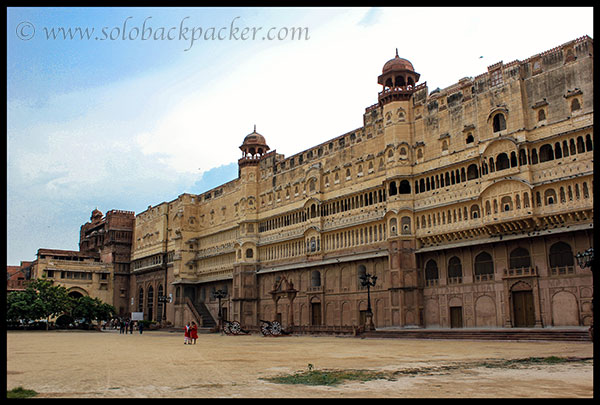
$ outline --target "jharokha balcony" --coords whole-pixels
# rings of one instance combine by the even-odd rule
[[[514,268],[504,269],[504,278],[509,278],[533,276],[538,276],[537,267],[524,267],[520,268]]]

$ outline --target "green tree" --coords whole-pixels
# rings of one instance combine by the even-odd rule
[[[92,298],[88,296],[84,296],[75,300],[71,313],[74,318],[81,318],[85,319],[86,323],[90,324],[94,321],[106,321],[112,318],[116,312],[115,308],[111,305],[104,303],[99,298]]]
[[[27,285],[25,291],[9,293],[7,297],[7,319],[13,321],[22,320],[26,322],[44,318],[49,321],[50,317],[56,316],[69,311],[72,305],[72,300],[69,296],[66,288],[62,286],[55,286],[52,281],[44,279],[33,279]]]

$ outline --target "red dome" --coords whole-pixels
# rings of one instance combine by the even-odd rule
[[[384,74],[391,71],[406,70],[414,72],[414,68],[411,62],[405,59],[399,57],[398,53],[398,49],[396,47],[396,54],[394,58],[385,63],[383,67],[382,72]]]
[[[397,53],[394,58],[385,63],[383,67],[382,72],[384,74],[391,71],[396,70],[408,70],[414,72],[414,68],[410,61],[399,57]]]
[[[266,145],[266,141],[264,137],[261,135],[255,132],[253,132],[245,137],[243,143],[245,145]]]

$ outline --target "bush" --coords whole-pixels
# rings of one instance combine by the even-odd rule
[[[24,388],[20,386],[8,391],[7,392],[7,398],[29,398],[34,397],[38,394],[36,391],[32,390],[24,389]]]

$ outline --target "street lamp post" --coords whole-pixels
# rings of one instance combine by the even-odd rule
[[[584,253],[578,252],[576,258],[579,266],[583,269],[589,268],[592,274],[592,283],[593,285],[594,265],[594,248],[588,248]],[[594,331],[593,309],[594,305],[594,294],[592,297],[592,319],[591,324],[589,330],[590,335],[593,341]]]
[[[361,285],[367,287],[367,306],[366,321],[365,330],[373,330],[375,329],[373,321],[373,317],[370,298],[370,287],[375,286],[377,278],[377,276],[369,274],[370,273],[366,273],[360,276]]]
[[[222,316],[221,299],[226,297],[227,296],[227,292],[221,289],[218,290],[212,292],[213,296],[213,297],[218,299],[218,326],[219,330],[222,330]]]

